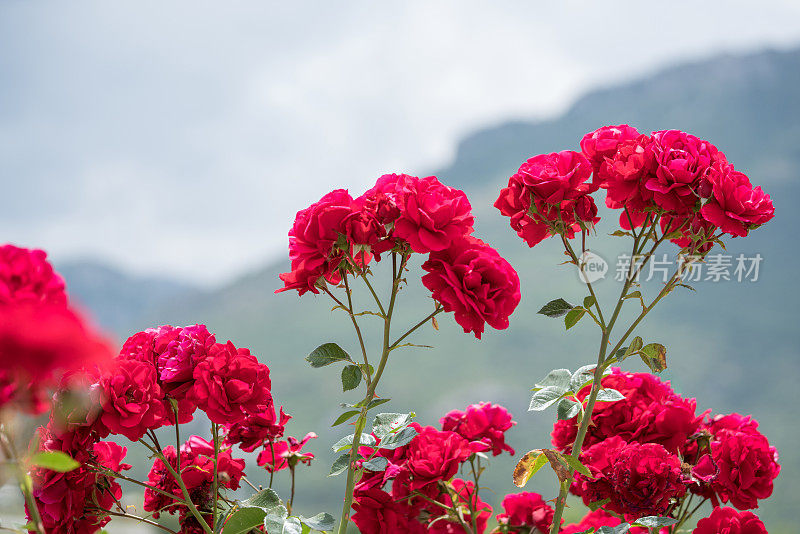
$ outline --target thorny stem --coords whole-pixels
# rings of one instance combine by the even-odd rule
[[[397,295],[403,272],[409,257],[409,253],[403,252],[398,270],[397,253],[392,253],[393,274],[390,301],[385,313],[384,318],[383,346],[379,363],[371,382],[367,387],[367,392],[362,402],[361,411],[355,425],[353,441],[350,451],[345,495],[340,523],[338,527],[338,534],[345,534],[348,527],[350,510],[353,499],[353,492],[355,484],[355,463],[357,459],[361,435],[366,425],[366,420],[369,402],[374,398],[375,392],[388,360],[389,354],[391,350],[390,339],[391,322]]]
[[[138,441],[141,443],[160,459],[171,475],[176,481],[183,493],[185,503],[206,534],[213,534],[213,532],[191,499],[189,492],[182,478],[169,463],[160,448],[155,448],[142,439]],[[176,451],[176,455],[180,455],[180,451]]]
[[[294,501],[295,493],[295,466],[290,464],[289,468],[291,479],[291,483],[290,498],[287,504],[287,511],[291,516]]]
[[[349,286],[347,273],[345,272],[342,277],[345,287],[345,291],[347,296],[348,306],[347,310],[352,322],[359,341],[363,359],[365,364],[364,373],[367,385],[368,387],[371,382],[371,375],[366,348],[360,328],[354,314],[354,309],[352,299],[351,291]]]
[[[130,514],[124,513],[119,513],[108,510],[102,510],[102,513],[108,515],[118,517],[126,518],[150,525],[156,527],[172,534],[180,534],[177,532],[172,530],[167,527],[156,522],[145,518]]]
[[[219,495],[218,494],[218,468],[220,447],[219,442],[219,431],[217,423],[212,423],[212,431],[214,451],[213,471],[212,488],[213,507],[212,524],[212,530],[216,533],[217,521],[217,515]]]

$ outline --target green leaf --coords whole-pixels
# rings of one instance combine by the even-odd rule
[[[666,357],[666,347],[660,344],[652,343],[642,347],[639,353],[641,358],[648,367],[655,373],[659,373],[667,368]]]
[[[631,341],[631,343],[625,351],[622,360],[642,349],[643,345],[643,341],[641,337],[637,336]]]
[[[407,414],[389,413],[382,413],[375,416],[372,426],[372,432],[377,438],[381,439],[393,431],[398,431],[412,421],[415,416],[413,412]]]
[[[596,401],[601,402],[613,402],[625,399],[625,396],[620,392],[614,389],[610,388],[602,388],[598,393]]]
[[[360,384],[362,377],[362,370],[356,365],[347,365],[342,370],[341,377],[343,389],[344,392],[354,389]]]
[[[560,317],[566,314],[575,307],[561,298],[560,298],[549,302],[540,309],[537,313],[542,314],[548,317],[555,318]]]
[[[641,292],[639,291],[634,291],[628,294],[622,299],[625,300],[632,298],[637,298],[641,299],[642,297]]]
[[[325,531],[332,530],[335,525],[335,519],[331,514],[322,512],[310,518],[300,517],[301,522],[308,526],[312,529],[318,531]]]
[[[616,231],[608,235],[611,235],[609,236],[621,237],[628,236],[633,237],[632,233],[621,230],[616,230]]]
[[[409,443],[419,433],[412,427],[406,427],[398,432],[394,432],[389,434],[383,439],[379,445],[379,448],[393,450],[405,445]]]
[[[259,507],[242,507],[234,512],[227,520],[223,530],[223,534],[244,534],[248,533],[253,529],[262,525],[267,515],[267,511]]]
[[[570,387],[571,373],[568,369],[556,369],[549,372],[545,378],[535,384],[535,388],[542,388],[550,386],[554,386],[565,390]]]
[[[659,528],[668,526],[678,523],[677,519],[672,518],[668,517],[654,516],[647,516],[637,519],[633,524],[633,526],[640,526],[648,528]]]
[[[571,391],[578,392],[586,382],[593,380],[595,370],[597,366],[596,364],[582,366],[572,374],[570,381],[569,388]]]
[[[267,509],[273,508],[282,504],[281,500],[277,493],[272,488],[267,488],[253,495],[240,503],[243,508],[250,507],[257,507]]]
[[[591,511],[595,511],[610,502],[610,498],[609,498],[598,501],[595,501],[588,504],[588,508],[589,507]]]
[[[594,296],[590,295],[584,298],[583,304],[584,308],[591,308],[596,302],[596,300]]]
[[[328,475],[329,476],[335,476],[340,474],[348,469],[349,465],[349,451],[339,456],[334,462]]]
[[[390,401],[392,399],[386,398],[377,398],[370,400],[367,404],[367,409],[368,411],[380,405]],[[364,402],[363,400],[353,405],[341,405],[344,407],[351,407],[360,408],[364,406]]]
[[[565,317],[565,324],[567,331],[576,324],[583,317],[586,312],[586,310],[582,308],[575,308],[568,312]]]
[[[31,464],[40,467],[53,471],[63,473],[71,471],[81,466],[81,464],[65,453],[60,451],[42,451],[34,454],[31,459]]]
[[[362,467],[370,471],[385,471],[388,466],[388,461],[386,457],[377,456],[370,460],[363,462]]]
[[[273,512],[267,514],[263,521],[263,525],[269,534],[302,534],[303,529],[300,520],[295,517],[289,517],[288,512],[285,507],[281,506]]]
[[[630,525],[624,522],[619,525],[614,527],[604,526],[599,527],[597,531],[598,534],[626,534],[630,529]]]
[[[513,473],[513,483],[518,487],[522,488],[538,470],[548,462],[547,458],[540,449],[535,449],[525,454],[518,462]]]
[[[561,454],[561,456],[568,465],[576,471],[589,478],[594,478],[588,468],[581,463],[577,458],[568,454]]]
[[[361,412],[357,410],[349,410],[340,415],[331,426],[334,427],[339,425],[347,421],[355,415],[359,414]]]
[[[318,347],[307,356],[306,359],[313,368],[323,367],[339,361],[352,361],[348,353],[335,343],[326,343]]]
[[[528,411],[541,411],[555,403],[563,396],[566,391],[565,389],[554,386],[547,386],[535,392],[531,399]]]
[[[354,434],[350,434],[342,438],[331,447],[334,452],[339,452],[351,448],[354,438]],[[360,439],[360,446],[371,446],[376,444],[375,437],[369,434],[362,433]]]
[[[560,420],[565,420],[570,419],[574,417],[580,413],[581,404],[573,400],[567,399],[562,399],[559,403],[557,409],[557,418]]]

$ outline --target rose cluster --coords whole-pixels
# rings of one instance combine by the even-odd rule
[[[338,285],[346,273],[364,274],[371,260],[379,261],[386,252],[402,254],[404,258],[413,253],[430,255],[422,267],[426,274],[421,280],[447,312],[453,312],[456,320],[466,332],[473,332],[479,339],[486,323],[497,329],[508,328],[508,319],[521,299],[518,274],[493,248],[472,236],[474,220],[469,202],[463,191],[446,186],[433,176],[420,178],[403,174],[391,174],[380,177],[373,188],[354,199],[346,190],[334,190],[298,214],[289,233],[289,254],[292,271],[279,275],[285,286],[277,292],[294,289],[301,295],[307,292],[317,293],[329,284]]]
[[[603,503],[603,509],[631,521],[644,516],[669,516],[676,512],[683,499],[693,493],[710,500],[714,507],[726,502],[741,510],[757,508],[759,500],[772,495],[774,480],[780,471],[776,450],[757,429],[758,423],[751,418],[735,414],[710,417],[707,412],[697,416],[695,399],[685,399],[676,394],[667,383],[647,373],[625,373],[616,368],[602,379],[602,387],[618,390],[625,399],[612,402],[597,402],[580,459],[593,476],[577,475],[570,491],[582,498],[585,504]],[[576,436],[577,419],[557,421],[552,434],[554,448],[567,452]],[[577,532],[587,529],[597,517],[597,511],[586,518]],[[590,391],[589,385],[577,393],[576,399],[585,403]],[[715,512],[727,522],[736,512]]]
[[[125,468],[120,462],[125,451],[100,440],[110,436],[124,436],[133,441],[152,438],[151,446],[158,447],[153,432],[161,427],[189,422],[198,408],[221,429],[221,446],[217,468],[217,487],[235,490],[242,476],[245,461],[232,458],[231,445],[238,443],[245,450],[253,450],[282,436],[288,417],[281,408],[279,417],[275,412],[268,367],[260,362],[246,349],[236,347],[230,342],[220,344],[204,325],[177,327],[167,325],[139,332],[128,339],[110,365],[66,374],[56,395],[50,421],[42,431],[41,451],[63,451],[81,464],[80,468],[63,474],[39,468],[34,480],[36,501],[42,511],[59,503],[59,513],[43,515],[46,531],[51,532],[95,532],[108,520],[103,513],[121,495],[113,476]],[[175,499],[183,499],[183,490],[175,479],[178,472],[196,508],[205,514],[212,500],[214,444],[194,435],[177,451],[169,446],[160,451],[164,459],[157,456],[149,476],[150,489],[145,492],[145,511],[179,513],[182,523],[198,521],[188,515],[188,507]]]
[[[620,224],[625,230],[654,223],[657,216],[663,232],[676,234],[671,240],[682,247],[689,247],[692,253],[703,252],[708,249],[716,233],[742,236],[773,218],[774,208],[770,197],[758,187],[753,187],[746,175],[736,170],[723,153],[712,144],[693,135],[677,130],[665,130],[646,135],[627,125],[602,127],[585,135],[580,143],[581,152],[568,151],[536,156],[525,162],[511,178],[495,203],[502,214],[509,217],[513,229],[532,247],[548,236],[561,235],[570,238],[597,223],[597,208],[590,194],[602,188],[606,190],[606,207],[625,210],[620,215]]]
[[[441,421],[442,429],[411,423],[417,434],[408,444],[398,448],[381,449],[381,440],[374,436],[375,444],[369,447],[363,446],[359,451],[364,458],[380,458],[387,465],[383,471],[371,471],[366,465],[364,474],[356,486],[352,520],[363,534],[414,532],[465,533],[462,521],[471,526],[473,519],[479,532],[484,532],[492,513],[491,507],[481,500],[474,483],[458,477],[459,472],[479,454],[490,451],[495,455],[514,450],[505,444],[505,432],[514,425],[510,415],[503,407],[486,403],[469,406],[465,411],[451,411]]]
[[[107,340],[100,334],[77,312],[69,307],[63,279],[52,269],[44,251],[22,248],[7,244],[0,247],[0,409],[12,407],[31,413],[42,413],[48,408],[48,391],[57,385],[60,375],[67,372],[104,363],[112,358],[113,353]]]

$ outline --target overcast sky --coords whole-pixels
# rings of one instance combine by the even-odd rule
[[[216,284],[283,254],[294,213],[334,187],[347,187],[357,194],[384,172],[422,173],[447,163],[459,137],[473,129],[511,118],[535,118],[557,115],[582,93],[598,85],[612,85],[687,59],[772,46],[784,48],[800,43],[800,3],[794,0],[693,2],[671,1],[668,8],[647,2],[586,1],[522,2],[449,1],[359,2],[47,2],[0,1],[0,241],[47,248],[57,260],[89,256],[141,273],[164,273],[207,284]]]

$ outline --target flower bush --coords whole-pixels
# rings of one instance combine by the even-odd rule
[[[449,312],[464,332],[480,340],[487,327],[506,330],[521,299],[520,279],[509,262],[474,234],[472,207],[465,194],[432,177],[386,174],[360,197],[338,188],[298,213],[289,234],[290,271],[280,275],[281,291],[325,295],[353,326],[355,357],[336,343],[322,343],[305,358],[314,369],[339,365],[343,392],[363,388],[361,401],[344,406],[332,426],[349,425],[353,430],[332,446],[337,454],[329,475],[345,475],[341,519],[325,512],[308,517],[295,511],[296,469],[315,460],[314,431],[299,439],[285,434],[291,418],[273,397],[270,368],[247,349],[220,340],[204,325],[154,327],[130,336],[118,351],[70,305],[64,283],[41,252],[5,244],[0,251],[0,449],[16,471],[29,521],[17,530],[39,533],[97,533],[115,517],[132,519],[168,532],[215,534],[345,532],[351,524],[363,533],[603,533],[683,532],[696,520],[695,534],[767,532],[752,510],[771,495],[780,469],[777,452],[751,416],[698,412],[696,400],[682,397],[656,375],[667,366],[666,346],[633,335],[637,326],[662,298],[685,285],[685,273],[727,237],[744,237],[775,216],[771,200],[709,142],[675,129],[642,134],[629,125],[602,127],[581,139],[580,149],[529,157],[501,190],[494,205],[529,247],[556,236],[588,291],[578,306],[558,297],[541,307],[540,315],[562,319],[567,330],[587,317],[600,329],[598,360],[575,370],[555,369],[534,385],[529,411],[557,408],[550,445],[522,453],[511,478],[521,488],[542,468],[551,469],[559,481],[559,493],[552,500],[530,490],[504,496],[500,511],[487,504],[480,479],[494,457],[516,453],[506,435],[517,423],[505,407],[485,401],[443,414],[437,427],[418,424],[413,413],[374,412],[387,401],[378,390],[390,357],[427,324],[438,330],[437,316]],[[610,234],[630,241],[632,261],[613,308],[604,307],[584,270],[600,218],[594,195],[603,189],[607,208],[620,210],[618,227]],[[655,296],[648,299],[637,277],[659,247],[670,241],[676,247],[677,269]],[[419,319],[397,329],[398,292],[412,282],[429,289],[431,301],[411,304]],[[24,452],[17,447],[12,422],[17,414],[49,411],[51,415]],[[146,450],[153,462],[145,481],[131,477],[121,437]],[[561,517],[570,492],[589,508],[581,522],[567,525]],[[209,435],[181,438],[181,426],[200,416],[209,422]],[[143,513],[122,502],[122,481],[142,491]],[[376,318],[380,350],[367,351],[365,317]],[[620,312],[626,304],[636,306],[639,315],[619,334]],[[289,496],[283,500],[272,487],[276,474],[292,481]],[[626,359],[639,356],[652,373],[625,372]],[[355,303],[354,284],[364,285],[368,302]],[[707,517],[694,517],[705,503],[711,510]],[[253,494],[244,500],[234,492],[242,488]],[[424,274],[410,277],[415,260]],[[254,470],[269,487],[252,482]],[[249,467],[244,453],[256,454]]]

